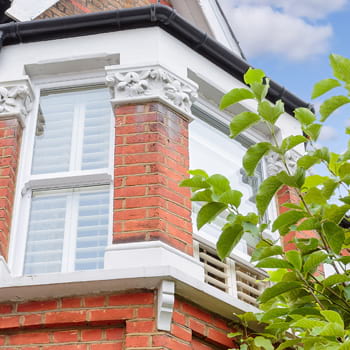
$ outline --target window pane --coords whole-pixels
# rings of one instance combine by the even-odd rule
[[[25,274],[33,274],[55,272],[61,272],[61,267],[64,235],[67,200],[67,194],[62,193],[54,194],[38,193],[33,194],[29,223],[28,233],[25,256],[24,271]]]
[[[43,132],[36,136],[34,150],[32,170],[32,174],[41,174],[68,171],[70,164],[70,159],[72,136],[73,121],[75,109],[75,98],[69,93],[63,93],[61,94],[54,94],[41,97],[41,110],[45,123]]]
[[[84,193],[82,191],[79,195],[79,209],[78,216],[76,249],[75,270],[83,270],[103,268],[105,247],[107,246],[108,236],[109,206],[109,190],[101,190],[97,191]]]
[[[41,110],[44,123],[42,132],[36,136],[33,159],[32,174],[44,174],[77,170],[100,169],[108,167],[109,153],[109,146],[111,127],[111,119],[112,115],[111,111],[109,93],[107,89],[101,88],[86,90],[54,93],[41,97]]]

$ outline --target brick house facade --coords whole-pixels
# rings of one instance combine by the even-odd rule
[[[236,41],[217,25],[222,19],[218,12],[210,12],[215,3],[209,0],[199,6],[197,2],[161,1],[162,6],[151,0],[129,1],[61,0],[37,14],[38,21],[19,23],[16,34],[6,34],[0,60],[5,70],[0,75],[0,184],[0,350],[63,350],[136,349],[200,350],[237,348],[236,340],[225,335],[237,327],[232,319],[232,312],[256,311],[255,299],[265,284],[256,281],[265,274],[248,263],[249,241],[224,262],[219,261],[214,251],[215,231],[199,233],[192,227],[190,190],[178,187],[202,145],[203,128],[212,142],[226,138],[223,131],[230,117],[243,109],[254,110],[254,105],[242,104],[227,112],[220,112],[216,107],[222,93],[242,84],[242,75],[248,65],[239,55]],[[286,113],[281,119],[280,138],[300,131],[297,122]],[[238,159],[248,143],[265,138],[262,129],[235,144]],[[282,94],[288,109],[305,104],[287,91]],[[224,52],[221,63],[215,61],[213,52],[206,48],[207,42]],[[254,194],[254,186],[242,178],[239,183],[248,196]],[[281,189],[277,204],[294,199],[288,190]],[[93,16],[102,10],[111,11],[114,23],[100,24],[108,15]],[[233,49],[235,73],[224,67]],[[112,119],[104,111],[106,102],[112,105]],[[275,97],[282,93],[282,88],[273,83]],[[231,161],[219,155],[218,167]],[[270,171],[267,164],[261,170],[261,177],[268,175]],[[3,25],[0,29],[1,33],[10,33],[12,27]],[[68,23],[70,15],[78,15],[76,24]],[[167,13],[168,19],[157,19],[157,12]],[[188,21],[171,12],[175,7]],[[165,26],[178,24],[177,33]],[[191,34],[181,39],[184,27]],[[273,207],[268,213],[273,217],[278,209]],[[210,28],[209,37],[199,31]],[[9,9],[11,16],[16,18],[17,12]],[[203,157],[210,167],[211,158]],[[85,229],[94,234],[84,236]],[[190,43],[192,34],[197,44]]]

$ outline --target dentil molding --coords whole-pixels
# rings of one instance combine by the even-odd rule
[[[34,97],[32,89],[30,84],[28,80],[17,80],[19,81],[0,82],[0,120],[3,120],[15,118],[19,119],[20,123],[24,126],[26,117],[32,109]]]
[[[159,65],[151,65],[153,66],[133,67],[128,67],[114,66],[106,67],[106,84],[110,87],[112,96],[112,104],[117,105],[130,104],[159,101],[167,105],[183,115],[191,119],[191,107],[197,96],[198,86],[193,82],[187,79],[183,79],[171,72],[167,69]]]

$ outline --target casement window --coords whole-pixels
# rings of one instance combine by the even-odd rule
[[[34,274],[97,269],[103,268],[104,250],[108,243],[111,235],[112,189],[111,183],[112,177],[113,122],[109,91],[103,87],[90,87],[47,91],[41,92],[40,102],[36,119],[33,123],[32,134],[27,137],[26,146],[31,147],[21,153],[26,155],[24,170],[22,177],[22,198],[19,212],[23,220],[16,233],[16,271],[20,274]]]
[[[227,124],[213,119],[200,109],[196,108],[194,110],[195,119],[189,124],[189,134],[190,169],[205,169],[209,175],[220,173],[227,177],[233,187],[239,190],[243,193],[240,209],[241,213],[255,212],[255,197],[258,187],[262,180],[262,166],[258,167],[256,176],[251,177],[247,177],[242,167],[242,159],[248,147],[255,143],[253,141],[244,136],[240,136],[233,140],[228,137],[228,129]],[[198,233],[195,222],[200,206],[197,202],[193,202],[193,229],[196,238],[214,246],[219,236],[226,217],[228,213],[225,211],[213,222],[204,226]],[[249,256],[258,241],[251,235],[246,234],[234,250],[239,256],[249,260]]]

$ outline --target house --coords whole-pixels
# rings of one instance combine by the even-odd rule
[[[243,87],[243,75],[249,66],[216,0],[161,1],[141,0],[13,0],[4,21],[15,20],[0,25],[1,50],[0,57],[0,349],[82,349],[86,350],[111,349],[223,349],[236,346],[226,335],[232,328],[232,312],[256,311],[256,298],[264,287],[263,282],[257,282],[265,273],[249,264],[249,255],[255,244],[247,239],[242,241],[228,260],[219,261],[214,248],[218,233],[215,223],[197,233],[190,216],[196,216],[196,205],[192,212],[189,191],[178,186],[190,167],[227,174],[244,192],[244,207],[249,211],[257,184],[265,176],[279,168],[278,159],[261,165],[259,177],[248,178],[241,169],[241,157],[248,146],[267,137],[261,126],[233,141],[226,137],[228,121],[238,112],[256,109],[253,101],[243,102],[223,112],[217,108],[222,94],[235,87]],[[308,105],[272,80],[269,98],[273,101],[282,98],[288,111],[278,121],[278,135],[282,138],[302,131],[290,113],[293,108]],[[276,204],[294,199],[285,187],[279,193]],[[273,218],[279,207],[270,207],[269,214]]]

